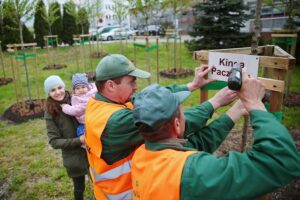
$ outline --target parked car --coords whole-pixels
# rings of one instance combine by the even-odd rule
[[[137,34],[140,35],[147,35],[145,34],[148,30],[148,35],[161,35],[162,33],[162,28],[160,26],[154,25],[147,25],[149,26],[145,26],[139,29]]]
[[[116,28],[110,29],[110,30],[106,32],[102,32],[100,35],[100,39],[102,40],[106,40],[123,39],[129,39],[136,35],[136,31],[131,29],[122,27],[123,28]]]
[[[101,39],[100,36],[101,34],[106,33],[112,30],[112,29],[119,28],[121,27],[118,25],[113,25],[111,26],[106,26],[98,28],[97,31],[92,34],[91,37],[92,40],[97,40]]]

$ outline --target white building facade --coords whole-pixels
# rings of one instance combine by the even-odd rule
[[[117,17],[113,10],[114,6],[115,6],[113,1],[111,0],[102,0],[101,2],[102,10],[101,8],[101,13],[102,17],[97,18],[99,19],[93,19],[96,20],[96,23],[90,23],[92,24],[96,24],[96,27],[92,27],[95,28],[99,28],[104,26],[113,25],[119,25],[118,22]],[[121,24],[121,26],[130,27],[130,16],[128,12],[126,16],[124,19]],[[126,3],[126,1],[123,2]],[[92,1],[94,0],[90,0]]]

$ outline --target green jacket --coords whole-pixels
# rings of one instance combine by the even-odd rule
[[[53,118],[51,115],[46,112],[44,117],[46,121],[47,137],[48,135],[49,143],[54,149],[61,149],[62,152],[63,164],[67,171],[69,177],[75,177],[82,176],[88,173],[88,163],[87,156],[85,150],[81,148],[81,144],[80,140],[76,135],[76,131],[78,124],[77,120],[73,117],[67,115],[61,111],[57,118]]]
[[[225,137],[226,132],[220,131],[218,135],[212,134],[204,129],[189,136],[188,148],[159,143],[152,143],[146,142],[146,148],[150,150],[157,151],[163,149],[170,148],[184,151],[189,150],[193,147],[201,152],[197,154],[193,154],[187,159],[182,172],[180,190],[180,199],[185,200],[207,199],[210,200],[229,200],[254,199],[279,187],[286,184],[293,179],[300,176],[300,157],[295,147],[294,142],[289,133],[276,119],[273,115],[267,112],[258,110],[254,110],[250,112],[251,122],[254,132],[254,143],[252,148],[248,151],[243,153],[231,151],[226,155],[222,157],[218,157],[212,154],[221,143]],[[226,115],[223,115],[225,121]]]
[[[138,147],[144,143],[144,139],[140,135],[137,128],[134,123],[133,119],[132,110],[124,108],[118,111],[113,114],[109,119],[107,123],[104,131],[101,137],[102,146],[102,151],[101,158],[105,160],[109,165],[126,157]],[[214,111],[213,107],[209,102],[205,102],[205,103],[184,111],[186,118],[186,130],[185,134],[187,135],[197,130],[201,129],[205,125],[207,121],[212,115]],[[187,85],[171,85],[166,87],[173,92],[184,91],[188,90]],[[102,101],[113,103],[117,103],[108,99],[101,94],[97,93],[96,98]]]

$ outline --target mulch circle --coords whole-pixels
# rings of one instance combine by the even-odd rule
[[[44,107],[45,99],[36,99],[31,102],[28,100],[27,100],[23,102],[16,103],[9,107],[4,113],[2,117],[7,120],[11,121],[17,124],[25,122],[31,119],[42,118],[44,115]]]
[[[292,200],[298,200],[300,196],[300,177],[299,177],[288,184],[273,191],[267,194],[269,200],[281,200],[285,199]],[[223,142],[215,152],[216,156],[223,156],[232,150],[234,151],[241,152],[242,130],[233,129],[226,139]],[[295,141],[297,149],[300,153],[300,130],[298,129],[292,129],[294,130],[290,130],[290,132],[292,136]],[[252,147],[253,141],[253,128],[249,127],[247,136],[246,149],[250,149]]]
[[[108,55],[108,53],[104,52],[100,52],[102,51],[98,52],[93,52],[91,55],[92,58],[102,58]]]
[[[289,106],[300,106],[300,93],[290,93],[286,99],[285,97],[284,104],[284,105]]]
[[[189,76],[194,74],[194,70],[190,69],[186,69],[182,68],[179,69],[173,68],[169,70],[165,70],[160,72],[160,76],[168,78],[173,78],[173,79],[177,78],[181,78]]]
[[[298,178],[296,179],[287,185],[284,186],[274,191],[269,194],[269,199],[272,200],[299,200],[300,194],[300,178]]]
[[[53,64],[51,65],[47,65],[47,66],[42,69],[44,70],[46,70],[57,69],[55,70],[65,68],[67,67],[67,65],[59,64]]]
[[[6,85],[14,80],[11,78],[0,77],[0,86],[5,85]]]

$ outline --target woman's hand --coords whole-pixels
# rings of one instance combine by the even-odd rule
[[[79,138],[81,143],[84,144],[85,144],[84,139],[84,135],[81,135]]]

